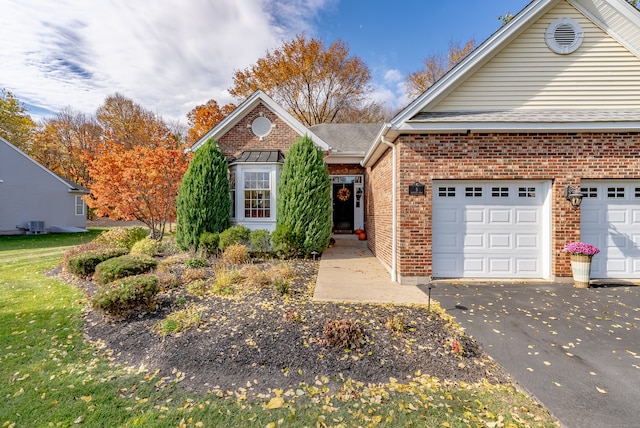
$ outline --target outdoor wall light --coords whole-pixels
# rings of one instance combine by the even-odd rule
[[[362,188],[360,186],[356,191],[356,198],[358,202],[359,202],[362,196],[363,192]]]
[[[567,185],[565,192],[565,197],[570,203],[575,212],[579,206],[580,207],[583,195],[580,191],[580,187],[574,187]]]

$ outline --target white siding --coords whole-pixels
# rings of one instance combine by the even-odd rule
[[[529,109],[586,109],[590,108],[605,109],[627,109],[640,108],[640,59],[595,25],[576,9],[563,0],[559,5],[536,22],[430,111]],[[556,55],[547,47],[544,36],[549,23],[560,17],[571,17],[582,26],[585,36],[582,46],[571,55]]]

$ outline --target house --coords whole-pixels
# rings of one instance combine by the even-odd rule
[[[334,233],[350,233],[355,229],[364,228],[364,202],[362,198],[365,171],[360,163],[374,138],[381,128],[381,124],[325,124],[307,128],[263,92],[256,91],[227,117],[192,146],[191,150],[196,150],[212,137],[229,160],[232,204],[231,224],[242,224],[253,230],[260,229],[275,230],[277,186],[286,153],[290,147],[298,138],[308,135],[317,147],[324,152],[332,184]],[[331,139],[331,145],[324,139]]]
[[[64,179],[44,167],[0,136],[0,235],[8,235],[28,233],[53,233],[86,231],[86,209],[83,196],[88,194],[88,190]]]
[[[297,137],[307,134],[324,153],[332,181],[334,233],[349,232],[364,225],[370,248],[389,271],[392,280],[405,284],[425,283],[434,278],[547,279],[572,275],[568,256],[561,251],[565,243],[580,240],[599,246],[601,253],[593,259],[592,278],[640,279],[640,13],[624,0],[534,0],[434,85],[386,124],[329,124],[306,128],[263,93],[256,92],[194,146],[194,150],[212,136],[230,159],[235,223],[273,230],[275,223],[275,202],[279,172],[288,148]],[[568,201],[569,194],[582,205],[575,207]]]
[[[567,242],[582,240],[600,247],[601,253],[593,259],[592,278],[640,278],[640,13],[624,0],[534,0],[462,61],[455,68],[398,114],[379,134],[362,162],[366,169],[366,226],[372,249],[399,282],[416,284],[435,278],[468,278],[547,279],[571,275],[569,257],[560,251]],[[581,207],[575,210],[566,199],[566,193],[583,195]],[[412,185],[422,191],[409,193]]]

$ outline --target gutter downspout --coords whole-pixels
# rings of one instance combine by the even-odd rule
[[[396,188],[397,182],[396,150],[396,146],[392,143],[388,142],[383,135],[381,138],[381,142],[392,149],[392,254],[391,277],[391,281],[396,282],[397,280],[397,200],[396,196],[397,192]]]

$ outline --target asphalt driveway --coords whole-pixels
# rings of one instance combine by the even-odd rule
[[[592,427],[640,427],[640,286],[626,285],[613,285],[587,289],[575,289],[569,283],[485,284],[448,284],[435,282],[431,294],[485,350],[512,375],[516,382],[536,398],[567,427],[585,428]]]

